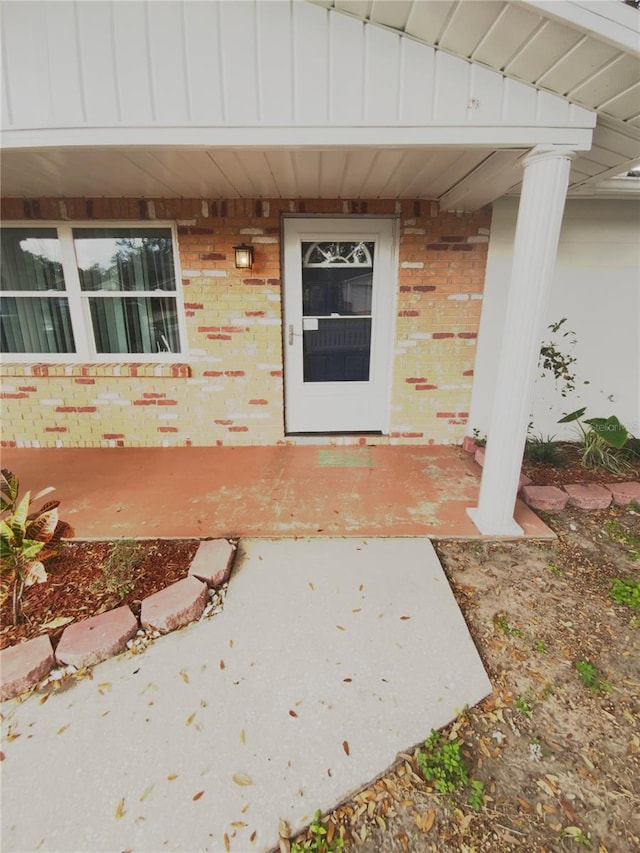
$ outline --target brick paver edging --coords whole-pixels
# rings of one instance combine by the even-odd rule
[[[566,484],[561,487],[534,485],[527,476],[521,473],[519,493],[522,499],[533,509],[549,512],[560,511],[567,505],[587,510],[606,509],[612,502],[617,505],[625,506],[634,502],[640,504],[640,482],[635,481],[599,484],[588,483]],[[477,445],[471,437],[465,437],[462,449],[474,455],[475,461],[482,467],[484,463],[485,449]]]
[[[127,606],[121,606],[93,617],[72,623],[66,627],[54,653],[49,635],[44,634],[0,651],[0,702],[9,699],[29,690],[49,674],[56,665],[70,665],[78,668],[90,666],[126,650],[127,644],[142,626],[163,634],[177,629],[199,618],[205,609],[208,598],[208,589],[221,587],[229,579],[237,546],[227,540],[219,539],[201,542],[189,568],[187,577],[144,599],[142,603],[140,623]]]

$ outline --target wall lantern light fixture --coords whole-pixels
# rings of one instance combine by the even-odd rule
[[[235,254],[235,267],[239,269],[251,269],[253,264],[253,247],[243,243],[233,247]]]

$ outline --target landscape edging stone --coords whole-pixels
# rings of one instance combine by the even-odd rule
[[[0,651],[0,701],[8,700],[33,688],[55,667],[57,658],[52,646],[50,636],[45,633],[24,642],[9,646]],[[36,667],[30,662],[33,646],[28,644],[36,644],[44,646],[47,641],[51,651],[50,656],[43,654],[43,658]],[[216,578],[224,574],[225,581],[229,578],[236,549],[236,545],[228,540],[219,540],[228,542],[232,550],[231,558],[227,560],[223,569],[210,573]],[[206,605],[206,601],[199,613],[187,621],[168,629],[167,634],[199,618]],[[132,638],[140,628],[140,621],[130,612],[136,626],[124,642]],[[65,630],[99,618],[95,616],[69,625]],[[97,663],[115,655],[123,653],[125,649],[121,648],[117,651],[91,663]],[[202,583],[203,591],[221,585]],[[8,667],[6,661],[10,662],[10,679],[5,680],[4,675]],[[103,616],[127,606],[119,605],[119,607],[98,616]],[[191,579],[195,580],[194,576],[188,573],[183,580]],[[25,663],[21,666],[19,659],[24,656]],[[27,651],[22,653],[18,651],[27,646]],[[159,592],[146,597],[142,603],[153,596]],[[71,666],[77,665],[71,660]],[[170,588],[166,587],[161,593]],[[83,666],[92,664],[79,664]]]

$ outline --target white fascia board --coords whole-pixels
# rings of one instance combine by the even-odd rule
[[[554,0],[518,0],[519,4],[533,9],[544,16],[570,26],[635,56],[640,56],[640,12],[618,0]]]
[[[640,178],[618,177],[603,180],[595,183],[585,183],[571,189],[570,196],[591,197],[618,198],[625,198],[630,197],[640,199]]]
[[[104,147],[185,147],[197,148],[238,147],[259,149],[272,148],[290,148],[407,147],[432,145],[458,147],[472,146],[498,148],[554,144],[570,147],[577,151],[590,150],[593,129],[597,115],[593,113],[584,127],[522,126],[471,126],[467,124],[420,127],[411,126],[381,127],[325,127],[179,127],[43,129],[4,131],[0,134],[0,143],[4,150]]]

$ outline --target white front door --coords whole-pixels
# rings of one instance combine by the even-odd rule
[[[361,431],[384,432],[388,431],[396,274],[394,262],[394,219],[339,219],[306,218],[284,220],[284,326],[286,431],[290,433],[357,432]]]

